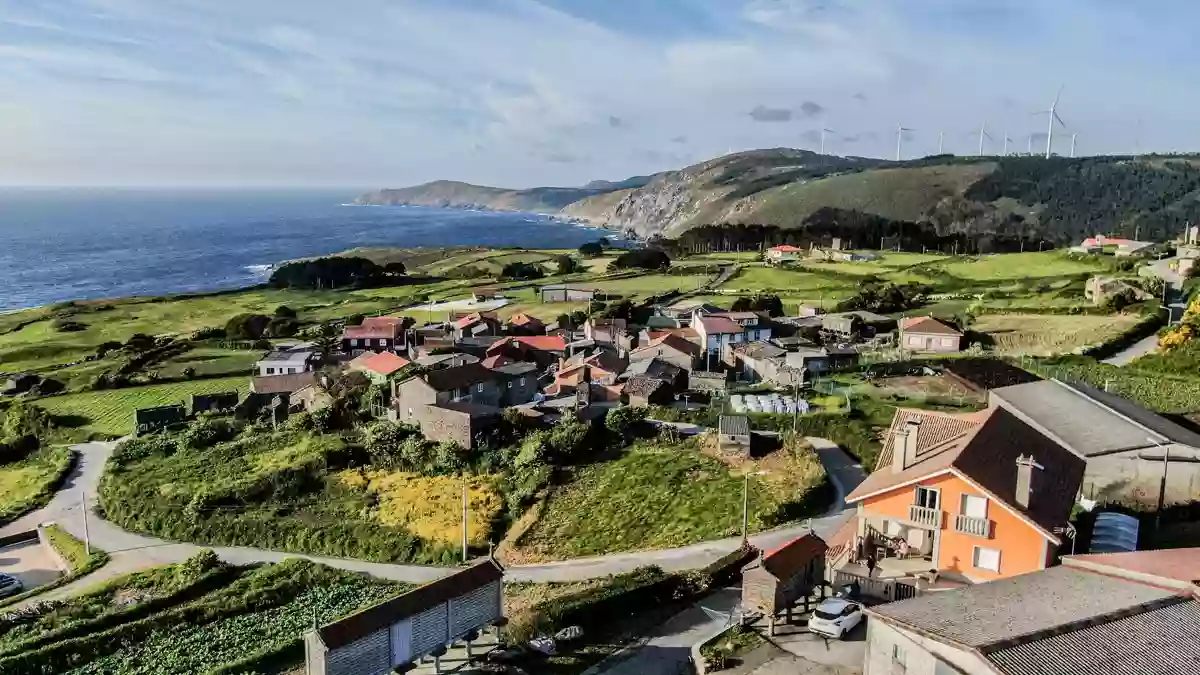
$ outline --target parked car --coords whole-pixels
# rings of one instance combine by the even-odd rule
[[[837,639],[841,639],[863,620],[862,606],[855,602],[839,597],[832,597],[824,600],[815,610],[809,620],[808,627],[811,632]]]
[[[10,575],[0,573],[0,599],[21,593],[24,590],[22,582],[18,579]]]

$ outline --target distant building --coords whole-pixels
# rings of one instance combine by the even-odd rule
[[[904,318],[900,324],[900,344],[903,349],[911,351],[938,353],[951,353],[961,351],[963,334],[956,329],[932,317],[926,316],[918,316]]]
[[[896,319],[864,310],[852,311],[820,315],[821,329],[836,336],[851,340],[874,337],[876,335],[889,332],[897,328]]]
[[[721,453],[749,457],[751,450],[751,432],[749,422],[749,418],[743,415],[721,415],[718,422],[718,449]]]
[[[230,413],[235,409],[240,399],[240,395],[237,391],[219,392],[207,394],[192,394],[190,409],[192,415],[198,415],[205,412]]]
[[[347,365],[348,370],[361,372],[374,383],[382,384],[387,382],[394,375],[412,363],[407,359],[391,352],[383,352],[377,353],[365,352],[350,361]]]
[[[802,259],[806,253],[805,249],[789,245],[781,245],[770,248],[766,252],[765,257],[767,262],[773,264],[778,264]]]
[[[595,289],[564,284],[552,284],[540,287],[539,291],[541,302],[545,303],[552,302],[592,302],[597,294]]]
[[[456,341],[471,338],[479,338],[487,336],[497,336],[502,335],[501,324],[495,314],[487,312],[476,312],[452,318],[451,323]]]
[[[770,552],[760,552],[759,557],[743,568],[742,595],[742,607],[756,611],[768,617],[770,634],[774,634],[775,618],[781,613],[785,614],[787,623],[791,624],[791,613],[797,602],[803,600],[805,615],[809,609],[809,597],[824,583],[824,566],[827,544],[815,534],[807,534],[791,541]]]
[[[645,375],[635,375],[626,382],[623,390],[628,399],[629,405],[633,407],[645,407],[651,405],[670,405],[674,400],[674,391],[672,385],[667,380]]]
[[[404,318],[383,316],[365,318],[359,326],[347,326],[343,329],[342,352],[353,354],[362,351],[401,351],[405,346],[405,338],[403,328]]]
[[[513,315],[509,318],[505,325],[506,332],[511,335],[527,335],[531,336],[542,335],[546,334],[546,324],[539,319],[524,312],[520,312]]]
[[[260,376],[280,375],[301,373],[313,370],[316,360],[315,351],[300,349],[298,350],[277,350],[269,353],[256,363],[256,368]]]
[[[186,408],[181,404],[166,405],[135,410],[135,426],[133,432],[136,437],[144,434],[167,429],[186,422],[188,415]]]
[[[251,384],[251,392],[265,394],[290,393],[317,383],[317,373],[309,371],[301,373],[253,377]]]

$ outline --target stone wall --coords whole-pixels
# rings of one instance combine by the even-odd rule
[[[457,443],[464,448],[472,448],[473,438],[471,418],[468,414],[431,405],[424,405],[418,412],[419,425],[425,438],[433,442],[452,441]]]

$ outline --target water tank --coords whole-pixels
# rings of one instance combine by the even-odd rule
[[[1139,523],[1138,519],[1125,514],[1113,512],[1103,512],[1096,517],[1090,547],[1090,553],[1105,553],[1133,551],[1137,549]]]

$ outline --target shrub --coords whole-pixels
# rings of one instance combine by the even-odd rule
[[[228,337],[235,339],[257,340],[263,337],[271,321],[271,317],[259,314],[242,313],[236,315],[229,319],[225,327],[225,331]]]
[[[621,254],[609,265],[615,269],[640,269],[655,270],[668,268],[672,262],[669,257],[662,249],[650,248],[634,249]]]
[[[265,329],[265,335],[273,338],[288,337],[294,336],[298,331],[299,326],[295,319],[277,317],[270,320]]]
[[[233,438],[237,435],[238,431],[227,419],[203,418],[191,424],[179,435],[178,441],[180,449],[202,449]]]
[[[531,280],[543,278],[545,276],[545,272],[541,266],[534,263],[517,261],[506,264],[501,271],[501,278],[509,280]]]
[[[133,462],[153,456],[166,457],[172,455],[176,450],[177,446],[168,436],[157,434],[128,439],[117,446],[111,455],[110,462],[117,467],[125,466]]]
[[[469,265],[454,268],[445,272],[445,276],[452,279],[465,280],[477,279],[492,276],[492,273],[487,269],[480,266]]]
[[[575,259],[568,255],[560,255],[555,257],[555,262],[557,274],[564,275],[573,273],[579,271],[582,267]]]
[[[364,445],[370,456],[373,465],[385,468],[401,468],[407,466],[402,450],[403,444],[411,437],[420,435],[419,430],[409,425],[400,424],[387,421],[378,421],[365,428]]]
[[[578,249],[579,254],[584,257],[592,258],[597,257],[602,255],[604,251],[604,247],[598,242],[589,242],[580,246]]]
[[[312,431],[315,427],[315,423],[310,412],[302,412],[290,415],[285,425],[286,429],[290,431]]]
[[[52,320],[50,325],[52,329],[58,332],[79,332],[87,329],[87,325],[81,322],[65,317],[61,317]]]
[[[605,419],[605,427],[618,437],[627,438],[632,435],[634,427],[646,418],[646,409],[627,406],[621,406],[608,410]]]
[[[293,309],[285,305],[279,305],[274,311],[274,316],[277,318],[282,318],[293,319],[297,318],[297,312]]]
[[[210,339],[217,339],[226,337],[226,333],[223,327],[206,327],[194,331],[190,337],[191,340],[198,341]]]
[[[189,366],[184,368],[181,372],[182,377],[186,379],[193,379],[196,375],[196,368]]]
[[[104,358],[109,353],[122,348],[122,343],[115,341],[107,341],[102,343],[95,348],[95,353],[98,358]]]
[[[30,393],[36,396],[43,396],[56,394],[65,390],[65,385],[60,381],[50,378],[45,378],[41,380],[30,389]]]
[[[362,324],[365,319],[365,315],[360,313],[356,313],[349,316],[346,320],[346,325],[351,326],[358,326]]]

